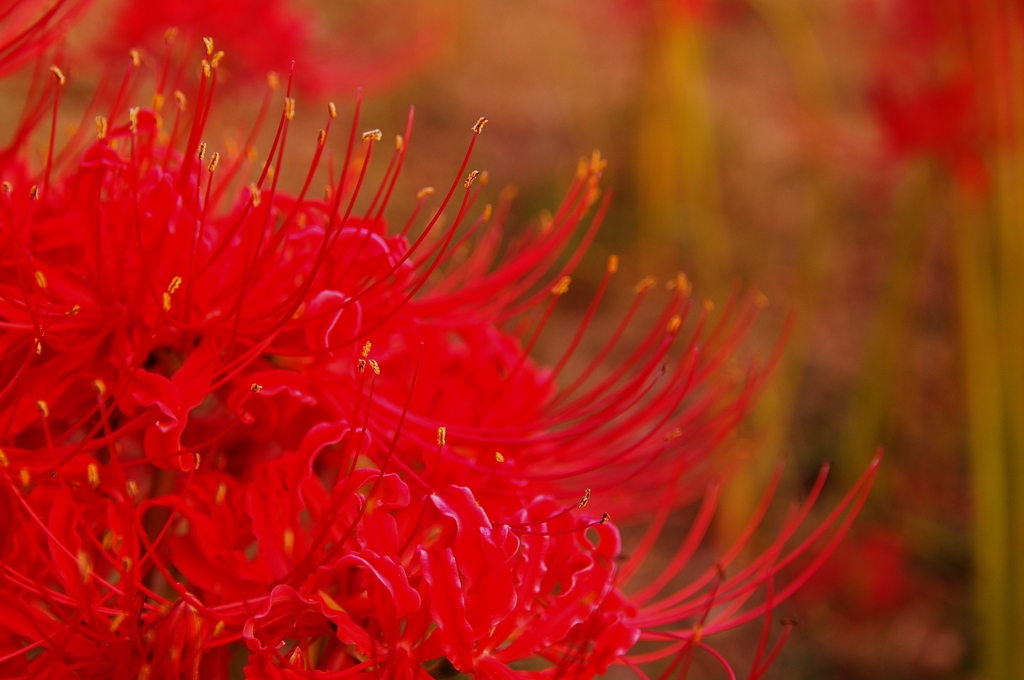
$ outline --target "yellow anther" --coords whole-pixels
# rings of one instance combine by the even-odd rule
[[[129,53],[133,68],[141,65],[141,57],[140,53],[138,49],[133,48],[129,50]]]
[[[51,65],[50,70],[52,74],[53,74],[58,85],[63,86],[66,82],[66,78],[62,71],[59,67],[55,65]]]
[[[673,334],[677,333],[680,328],[682,324],[682,320],[680,316],[676,315],[670,319],[667,325],[666,329],[668,333]]]
[[[366,365],[366,360],[364,359],[359,359],[357,363],[357,369],[359,373],[363,373],[365,371]]]
[[[197,156],[200,161],[204,159],[207,148],[207,142],[200,142],[197,148]]]
[[[495,452],[494,454],[494,458],[497,464],[498,463],[502,463],[505,461],[505,457],[499,452]]]
[[[83,550],[79,550],[77,554],[77,559],[79,571],[83,581],[83,583],[88,583],[91,571],[91,564],[87,553]]]
[[[638,282],[634,288],[634,293],[640,293],[644,291],[652,288],[656,286],[656,279],[652,276],[648,276]]]
[[[364,345],[362,349],[362,357],[367,358],[370,352],[372,347],[372,343],[368,340]]]
[[[432,187],[425,187],[417,192],[416,197],[419,200],[421,200],[428,196],[433,194],[436,190]]]
[[[0,186],[0,191],[5,195],[9,195],[12,191],[13,188],[11,183],[8,181],[4,181]]]
[[[362,133],[362,141],[380,141],[382,138],[382,134],[381,130],[377,129],[373,129]]]
[[[401,151],[404,145],[404,138],[400,135],[396,135],[395,141],[396,151]]]
[[[611,520],[610,515],[606,512],[604,512],[600,521],[599,520],[599,524],[603,524],[602,525],[607,523]]]
[[[283,537],[283,547],[286,554],[290,557],[292,554],[294,549],[295,537],[294,531],[290,527],[284,529],[282,539]]]
[[[619,265],[619,258],[615,255],[611,255],[608,260],[607,269],[607,273],[616,273],[618,269]]]
[[[673,430],[665,436],[665,441],[669,441],[678,438],[682,436],[682,431],[678,428]]]
[[[486,222],[490,220],[492,216],[493,212],[493,208],[491,204],[486,204],[482,216],[482,221]]]
[[[217,164],[218,166],[220,156],[219,152],[214,152],[211,157],[211,160],[207,167],[208,171],[212,173],[216,170]]]
[[[109,124],[108,119],[104,116],[100,115],[95,118],[97,138],[102,140],[107,137]]]
[[[551,292],[553,295],[560,296],[564,294],[568,291],[571,281],[571,277],[567,276],[563,276],[556,285],[552,287]]]
[[[175,90],[173,94],[179,111],[184,111],[186,108],[187,100],[185,95],[179,90]]]
[[[133,480],[128,480],[126,484],[126,492],[129,497],[134,499],[138,496],[139,492],[139,488],[137,483]]]
[[[286,119],[291,120],[294,118],[295,112],[295,99],[288,96],[285,100],[284,114]]]
[[[194,469],[198,469],[200,466],[201,460],[201,456],[199,452],[195,452],[194,455]]]
[[[590,163],[590,168],[591,172],[597,172],[606,168],[608,164],[606,160],[602,159],[599,150],[593,150]]]
[[[484,127],[489,120],[484,117],[480,117],[471,129],[477,134],[481,134]]]
[[[38,286],[42,289],[47,289],[47,280],[42,271],[36,270],[34,273],[35,280]]]
[[[47,402],[43,400],[37,400],[36,404],[38,409],[43,417],[44,418],[49,418],[50,414]]]
[[[102,379],[94,379],[93,384],[98,393],[101,397],[105,395],[107,390],[105,383]]]
[[[437,428],[437,444],[440,446],[446,446],[446,427],[442,426]],[[4,464],[6,465],[6,461]]]
[[[122,571],[126,573],[130,571],[133,565],[133,561],[131,557],[127,556],[123,556],[121,560]]]
[[[259,206],[261,201],[261,194],[260,190],[255,183],[251,183],[248,187],[249,191],[251,195],[252,204],[254,208]]]
[[[219,61],[223,59],[225,55],[224,51],[219,51],[213,55],[211,61],[211,65],[213,69],[218,69]]]
[[[330,118],[337,118],[337,110],[336,106],[334,102],[328,102],[328,110]]]
[[[224,620],[218,621],[213,630],[213,637],[218,637],[222,634],[226,627]]]
[[[37,355],[41,355],[42,350],[42,346],[41,341],[38,337],[34,339],[35,345],[35,354]]]
[[[212,77],[212,68],[210,63],[205,58],[201,62],[202,71],[203,73],[203,77],[208,78]]]
[[[133,107],[129,109],[129,128],[132,133],[137,132],[139,107]]]
[[[321,146],[325,143],[327,135],[326,131],[324,129],[320,129],[318,133],[317,142],[318,145]]]
[[[218,484],[215,496],[215,503],[219,505],[223,503],[226,497],[227,491],[227,485],[222,482]]]
[[[255,394],[260,392],[263,388],[263,386],[257,383],[253,383],[250,388],[252,393]]]
[[[168,44],[172,43],[176,37],[178,33],[178,29],[175,27],[169,27],[165,32],[164,41]]]
[[[372,370],[375,375],[380,375],[380,368],[378,363],[374,360],[370,359],[368,362]]]
[[[209,56],[213,54],[214,42],[212,37],[203,37],[202,41],[205,47],[206,55]]]
[[[586,507],[591,497],[591,488],[586,488],[583,496],[577,505],[578,509],[582,509]]]
[[[89,463],[87,467],[87,479],[94,490],[100,485],[100,479],[98,467],[95,463]]]
[[[486,186],[489,180],[489,172],[485,170],[480,173],[478,181],[481,186]]]
[[[587,159],[582,157],[578,160],[577,171],[577,179],[582,179],[586,177],[587,173],[588,163]]]
[[[8,467],[10,463],[8,458],[3,450],[4,449],[0,449],[0,466],[4,467]]]
[[[27,468],[22,468],[19,472],[19,477],[22,487],[28,487],[31,482],[31,474]]]
[[[165,100],[164,93],[158,92],[154,93],[152,101],[152,108],[156,111],[160,111],[162,108]]]
[[[29,193],[29,200],[38,200],[40,196],[39,189],[37,185],[31,185]]]
[[[162,308],[165,312],[169,312],[171,308],[171,294],[166,291],[162,293]]]
[[[469,174],[464,184],[464,188],[470,188],[473,182],[480,174],[478,170],[472,170]]]
[[[267,80],[268,86],[271,90],[275,90],[279,89],[280,85],[280,81],[279,77],[277,73],[273,71],[269,71],[267,74]]]
[[[692,286],[688,278],[685,273],[679,272],[674,278],[666,282],[666,289],[670,290],[675,289],[679,291],[682,296],[687,297],[689,296],[692,290]]]
[[[120,612],[112,619],[108,630],[112,633],[116,632],[119,627],[127,617],[126,613]]]
[[[167,289],[168,293],[173,294],[178,290],[182,282],[182,278],[179,276],[174,276],[171,280],[169,284]]]

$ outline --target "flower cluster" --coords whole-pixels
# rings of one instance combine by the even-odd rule
[[[593,238],[608,204],[599,184],[604,163],[598,155],[582,162],[565,198],[553,215],[511,241],[502,237],[509,201],[478,207],[487,175],[466,170],[486,119],[473,126],[465,159],[447,190],[421,190],[413,213],[396,232],[383,217],[408,149],[411,126],[396,140],[380,185],[365,188],[370,157],[384,146],[379,129],[361,133],[357,100],[343,159],[321,197],[310,194],[338,113],[330,104],[305,183],[296,196],[278,189],[281,161],[296,105],[287,88],[270,153],[261,166],[249,148],[221,155],[202,142],[222,56],[208,39],[197,85],[163,67],[140,109],[139,53],[109,110],[57,151],[54,142],[63,72],[56,66],[30,102],[0,168],[0,447],[0,676],[14,678],[228,678],[240,666],[250,678],[339,678],[363,672],[399,680],[463,672],[483,678],[591,677],[624,663],[646,678],[643,663],[667,658],[670,672],[687,668],[698,649],[731,668],[705,640],[716,632],[762,617],[766,622],[750,675],[759,678],[786,636],[769,645],[773,607],[806,580],[843,534],[872,484],[874,466],[822,525],[787,548],[825,483],[823,474],[762,555],[733,567],[767,509],[778,474],[746,531],[712,567],[681,587],[676,578],[698,550],[714,513],[719,469],[711,455],[741,420],[772,362],[737,372],[731,357],[757,312],[757,300],[738,297],[715,321],[709,306],[692,305],[685,276],[675,278],[658,319],[618,366],[607,365],[655,284],[647,279],[604,349],[571,380],[562,375],[618,266],[613,257],[582,325],[553,369],[539,367],[528,356]],[[693,524],[656,580],[631,585],[673,509],[703,496]],[[587,503],[627,519],[655,513],[638,547],[624,557],[616,527]],[[35,168],[24,147],[52,102],[48,153]],[[280,95],[272,77],[258,122]]]

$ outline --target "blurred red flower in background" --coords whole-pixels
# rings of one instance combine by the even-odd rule
[[[309,196],[337,113],[332,103],[317,139],[308,177],[297,196],[278,190],[281,162],[296,104],[289,83],[267,162],[257,167],[247,149],[222,157],[202,141],[223,55],[208,41],[194,96],[176,91],[168,59],[158,68],[152,108],[123,108],[138,92],[127,86],[97,123],[92,144],[77,135],[57,154],[53,133],[64,74],[54,66],[50,87],[40,87],[3,162],[0,202],[0,424],[0,535],[0,673],[7,677],[226,678],[240,654],[247,678],[342,677],[365,671],[403,679],[456,670],[486,678],[595,676],[614,663],[635,667],[660,658],[685,671],[698,648],[729,667],[705,637],[759,617],[766,621],[750,677],[761,676],[789,631],[769,647],[773,607],[808,579],[844,534],[871,487],[875,464],[820,527],[787,549],[822,489],[824,472],[765,553],[732,571],[768,507],[778,474],[747,529],[713,567],[681,588],[672,583],[702,542],[715,508],[721,463],[711,456],[741,420],[773,362],[739,371],[729,363],[757,311],[757,300],[738,297],[712,324],[709,308],[691,306],[686,277],[677,277],[656,323],[619,367],[603,367],[654,284],[643,280],[621,325],[594,361],[563,389],[555,382],[586,329],[585,322],[554,369],[539,368],[528,355],[599,226],[609,199],[598,186],[604,164],[598,155],[582,163],[553,218],[508,244],[502,238],[508,200],[477,208],[487,175],[466,170],[485,119],[476,122],[464,162],[421,230],[416,221],[434,192],[422,190],[414,213],[396,234],[383,218],[407,151],[411,126],[397,139],[382,180],[371,192],[363,186],[381,131],[360,133],[358,100],[341,166],[329,168],[324,198]],[[696,520],[664,571],[651,584],[628,586],[674,508],[702,496]],[[587,514],[591,492],[620,518],[656,513],[638,549],[626,559],[609,516]],[[41,168],[29,164],[25,143],[52,100],[49,151]],[[590,320],[618,264],[613,257],[586,319]],[[527,318],[532,326],[521,338],[502,329],[508,321]],[[639,638],[661,644],[633,652]]]

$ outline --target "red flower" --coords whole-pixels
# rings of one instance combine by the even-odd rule
[[[446,665],[485,678],[602,674],[611,665],[674,656],[674,667],[691,659],[707,635],[771,613],[827,556],[865,499],[874,467],[812,538],[785,553],[786,542],[806,516],[825,478],[765,555],[725,577],[767,507],[714,570],[684,588],[661,593],[698,548],[715,506],[715,448],[740,421],[767,368],[753,366],[740,378],[726,365],[756,313],[756,304],[738,298],[709,328],[710,310],[692,312],[686,278],[678,278],[655,326],[624,364],[599,379],[590,377],[618,343],[621,327],[591,367],[562,389],[557,382],[565,361],[543,370],[527,357],[601,221],[600,157],[584,162],[552,222],[497,252],[507,206],[475,208],[485,177],[465,170],[484,119],[476,123],[463,167],[414,242],[389,232],[383,214],[408,146],[400,137],[381,185],[363,214],[353,210],[381,132],[358,133],[358,105],[341,170],[323,200],[278,191],[277,180],[295,101],[286,96],[269,159],[256,181],[239,191],[250,171],[246,155],[222,159],[201,141],[219,66],[214,56],[205,63],[192,110],[181,96],[167,135],[158,112],[133,108],[127,120],[98,118],[98,139],[81,151],[77,167],[62,168],[76,151],[68,148],[39,170],[11,157],[0,168],[6,180],[0,201],[1,422],[0,673],[9,677],[226,678],[235,654],[247,653],[247,678],[339,678],[364,671],[411,679]],[[662,577],[635,593],[625,589],[673,509],[704,494],[704,503],[691,533]],[[656,508],[655,521],[637,552],[621,566],[618,532],[607,520],[584,513],[592,488],[604,507],[628,516]],[[310,178],[318,166],[335,114],[333,104],[316,145]],[[533,327],[520,339],[502,329],[510,320],[534,316]],[[635,656],[630,650],[641,636],[665,643],[661,650]],[[630,323],[653,284],[644,281],[622,325]],[[772,660],[766,627],[753,675]],[[816,544],[820,549],[808,568],[784,570]],[[478,246],[461,262],[451,256],[466,241]],[[441,211],[458,204],[456,217],[440,229]],[[509,665],[525,661],[546,669],[529,673]],[[603,293],[617,267],[613,258],[599,290]]]

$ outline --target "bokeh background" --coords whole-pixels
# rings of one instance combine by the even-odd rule
[[[85,7],[85,21],[67,36],[61,58],[71,76],[63,115],[71,124],[99,85],[97,60],[116,82],[128,64],[127,48],[142,45],[145,65],[160,64],[164,28],[178,25],[180,50],[207,34],[226,52],[210,144],[238,145],[263,98],[265,72],[272,67],[286,77],[293,57],[298,111],[282,186],[299,188],[330,99],[336,102],[346,125],[360,86],[365,90],[362,127],[403,134],[410,104],[417,107],[409,154],[390,213],[400,221],[415,202],[416,189],[451,181],[478,116],[490,118],[472,165],[489,172],[493,199],[515,187],[511,224],[527,225],[557,206],[575,171],[577,158],[598,149],[610,162],[603,184],[615,194],[606,224],[535,351],[538,361],[555,363],[578,325],[613,252],[622,264],[579,357],[595,352],[631,298],[634,283],[649,274],[664,282],[683,270],[699,296],[720,307],[737,291],[760,291],[768,303],[744,348],[745,355],[767,357],[782,340],[787,344],[773,381],[746,423],[722,452],[736,461],[707,551],[708,560],[739,531],[779,458],[789,465],[780,498],[799,498],[823,461],[831,461],[833,501],[861,474],[878,446],[885,447],[884,465],[872,497],[842,548],[782,612],[800,622],[769,678],[1024,678],[1024,185],[1024,158],[1018,146],[1024,127],[1024,5],[1017,0],[362,0],[312,2],[253,0],[154,4],[137,0],[102,0]],[[757,624],[733,634],[720,648],[743,669],[761,631]],[[0,84],[7,101],[23,91],[32,76],[22,73]],[[667,551],[689,525],[683,511],[662,543]],[[721,668],[697,662],[690,677],[723,678]],[[3,123],[18,115],[4,106]]]

